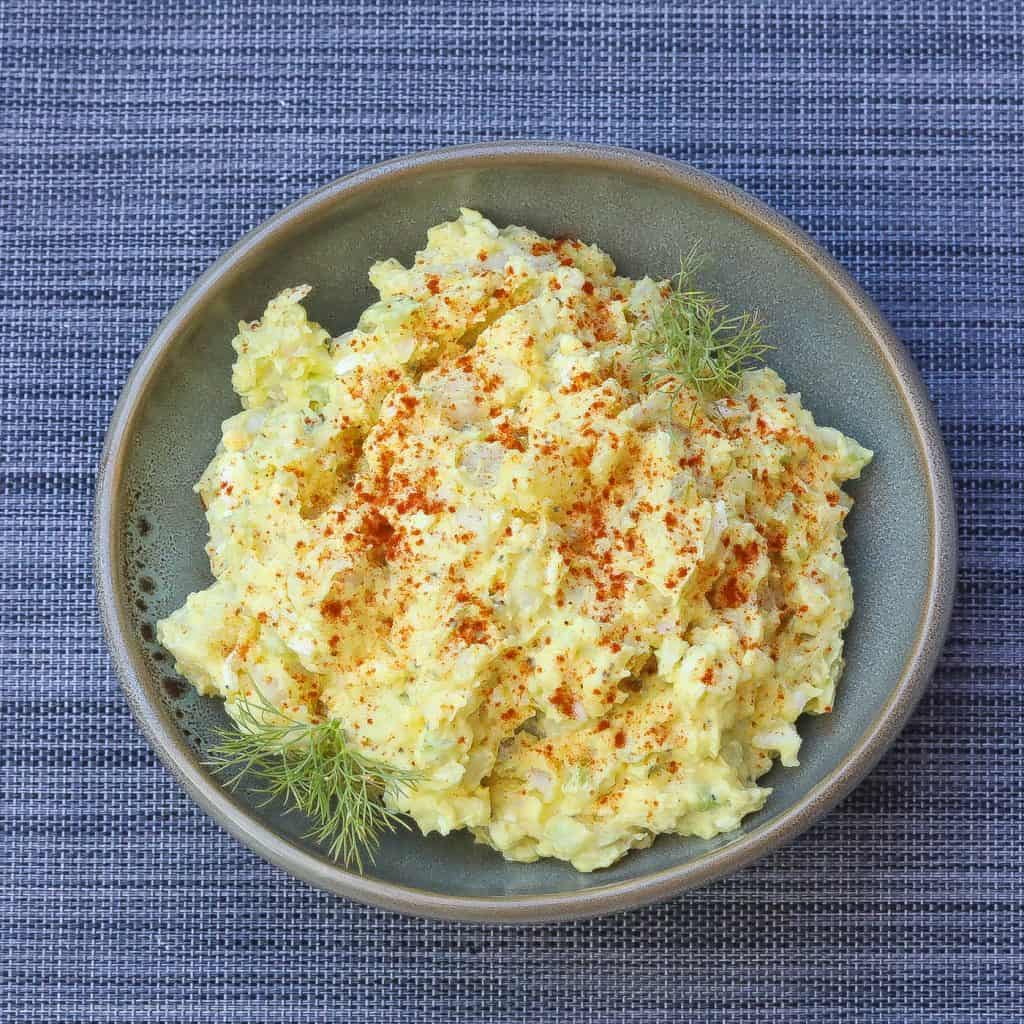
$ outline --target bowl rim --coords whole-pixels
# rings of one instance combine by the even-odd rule
[[[523,140],[471,144],[418,152],[355,170],[300,198],[247,233],[200,276],[161,321],[133,365],[112,414],[99,463],[93,519],[93,570],[101,619],[114,667],[135,718],[159,757],[199,806],[248,848],[304,882],[369,904],[421,917],[499,923],[562,921],[616,912],[662,900],[729,874],[795,838],[849,793],[873,767],[904,726],[926,687],[942,650],[952,608],[956,582],[957,536],[952,478],[938,423],[924,384],[909,355],[878,310],[847,272],[803,231],[761,201],[714,176],[683,163],[632,149],[585,143]],[[144,397],[175,337],[197,316],[222,277],[237,268],[254,252],[347,196],[372,189],[383,180],[399,180],[430,170],[455,171],[506,163],[595,167],[672,183],[727,208],[782,243],[809,268],[861,324],[886,367],[912,424],[927,481],[931,532],[929,580],[913,646],[886,703],[847,757],[803,797],[758,827],[689,862],[643,876],[572,892],[506,896],[450,896],[366,877],[318,857],[268,828],[204,771],[161,702],[147,692],[142,656],[130,637],[125,604],[119,597],[120,532],[116,515],[127,443]]]

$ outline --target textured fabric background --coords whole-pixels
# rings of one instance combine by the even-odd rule
[[[1024,174],[1024,19],[1019,2],[741,4],[737,0],[325,3],[318,0],[82,3],[0,2],[0,420],[3,857],[0,878],[0,1020],[21,1022],[642,1021],[1014,1022],[1024,1019],[1022,572],[1024,568]],[[950,639],[934,684],[905,733],[876,771],[843,806],[792,846],[733,878],[660,907],[582,924],[509,929],[418,922],[354,905],[290,880],[239,846],[193,806],[157,762],[131,720],[108,663],[91,597],[89,534],[94,470],[108,416],[128,369],[156,322],[196,275],[243,232],[302,193],[362,164],[426,147],[516,135],[614,142],[677,157],[732,180],[790,216],[836,254],[879,302],[918,361],[939,409],[957,478],[963,569]]]

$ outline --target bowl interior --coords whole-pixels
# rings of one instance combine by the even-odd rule
[[[408,261],[432,224],[456,216],[460,206],[475,207],[500,225],[520,222],[550,236],[571,235],[602,245],[626,275],[671,275],[695,241],[701,241],[710,257],[702,275],[735,309],[761,309],[771,327],[772,363],[822,423],[835,426],[875,450],[875,460],[851,490],[856,499],[845,550],[854,581],[856,613],[847,633],[847,665],[833,715],[802,720],[804,742],[799,769],[774,769],[767,782],[775,789],[764,810],[746,819],[742,832],[760,829],[839,767],[890,697],[918,631],[930,573],[931,526],[926,471],[918,441],[896,382],[855,310],[786,242],[716,196],[666,177],[588,162],[538,160],[527,156],[471,166],[425,168],[323,198],[314,212],[280,228],[227,267],[213,285],[202,291],[148,378],[128,430],[114,525],[120,539],[114,582],[129,623],[128,642],[144,660],[143,698],[163,706],[198,762],[212,726],[225,720],[218,702],[198,698],[174,672],[167,656],[155,642],[154,623],[212,580],[204,550],[206,525],[193,485],[218,443],[220,422],[239,407],[230,385],[231,339],[239,320],[257,317],[268,299],[284,286],[308,281],[315,289],[309,301],[311,314],[335,334],[349,328],[374,295],[365,275],[372,260],[389,255]],[[407,833],[385,840],[367,876],[447,896],[488,896],[572,893],[669,869],[735,841],[736,834],[706,841],[665,837],[609,869],[585,876],[557,862],[515,865],[460,834],[445,838]],[[237,800],[270,827],[319,857],[323,854],[302,838],[305,823],[242,792]]]

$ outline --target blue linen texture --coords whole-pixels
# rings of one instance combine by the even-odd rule
[[[1024,489],[1024,175],[1024,16],[1017,0],[963,4],[602,0],[503,2],[100,2],[6,0],[0,7],[0,306],[2,747],[3,813],[0,1020],[15,1022],[509,1022],[862,1022],[1019,1021],[1024,1019],[1022,818]],[[105,426],[127,371],[159,318],[195,277],[246,230],[312,188],[369,162],[429,147],[513,136],[627,144],[691,162],[750,191],[795,220],[835,254],[879,303],[919,364],[938,408],[957,481],[962,570],[951,635],[934,682],[906,731],[873,774],[842,806],[794,844],[732,878],[654,908],[578,924],[507,928],[423,922],[356,905],[293,881],[238,845],[197,809],[158,763],[131,718],[109,665],[93,604],[89,546],[94,475]]]

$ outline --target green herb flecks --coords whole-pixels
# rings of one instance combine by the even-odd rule
[[[693,388],[700,402],[708,403],[732,394],[740,385],[743,371],[760,361],[771,346],[762,341],[763,323],[758,313],[729,314],[728,307],[717,298],[695,286],[695,277],[703,260],[696,246],[682,262],[671,291],[649,329],[638,333],[634,358],[641,369],[643,381],[650,387],[670,386],[674,405],[685,388]]]
[[[421,777],[417,772],[396,768],[370,759],[347,744],[340,721],[329,719],[313,725],[285,716],[260,694],[258,699],[240,702],[235,711],[238,727],[222,729],[211,752],[210,767],[228,774],[227,784],[234,789],[247,777],[256,782],[255,789],[269,800],[281,797],[315,824],[307,836],[328,845],[330,857],[362,870],[364,852],[371,860],[382,833],[410,827],[400,815],[383,805],[384,790],[401,795]]]

